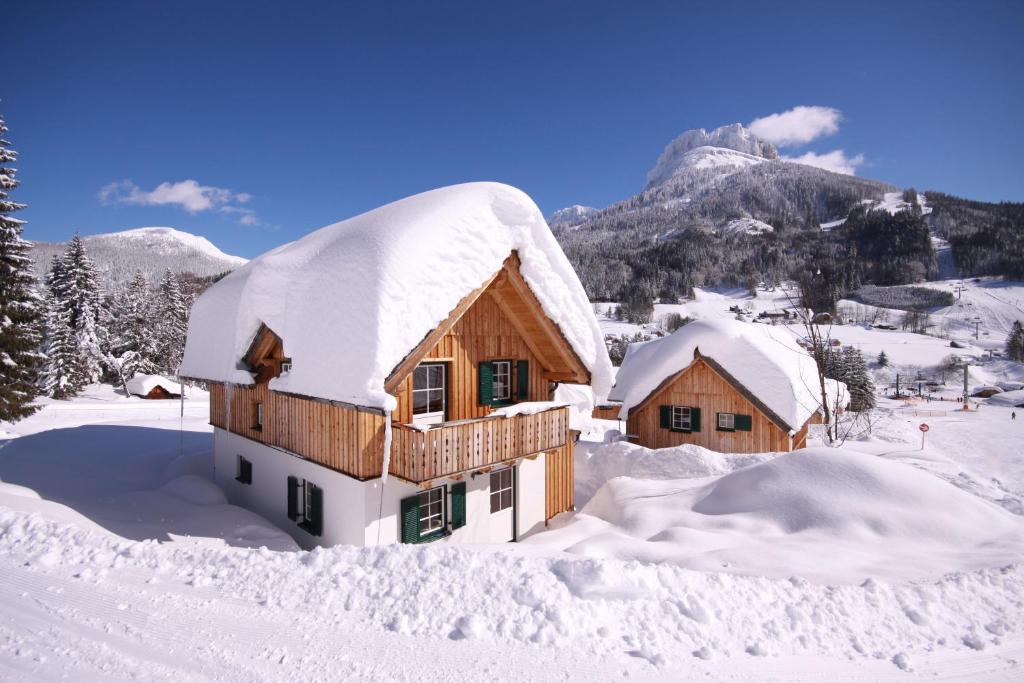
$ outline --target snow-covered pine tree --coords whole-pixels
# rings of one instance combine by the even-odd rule
[[[848,346],[842,349],[844,377],[836,379],[846,382],[850,397],[850,409],[854,411],[864,411],[875,407],[876,403],[875,394],[875,387],[862,354],[859,349]]]
[[[1006,343],[1006,355],[1012,360],[1020,362],[1024,362],[1024,324],[1019,320],[1014,322]]]
[[[54,398],[63,399],[77,394],[83,384],[80,357],[74,331],[71,322],[71,313],[68,301],[70,284],[66,272],[63,259],[55,255],[52,260],[50,269],[45,278],[47,292],[46,307],[46,361],[39,386],[45,394]]]
[[[7,130],[4,119],[0,116],[0,420],[15,421],[31,414],[37,409],[30,404],[38,394],[39,374],[44,358],[40,350],[43,323],[42,300],[36,288],[29,251],[29,244],[22,238],[23,222],[9,215],[25,206],[8,198],[8,192],[20,184],[15,178],[16,169],[7,165],[16,161],[17,154],[2,137]]]
[[[138,373],[147,374],[159,372],[157,361],[159,357],[158,338],[154,331],[153,309],[149,284],[141,270],[137,270],[131,280],[114,295],[111,305],[111,354],[114,365],[123,383]]]
[[[85,384],[93,383],[100,380],[108,363],[105,346],[103,340],[107,335],[102,320],[99,277],[94,263],[87,253],[81,237],[76,233],[70,242],[63,259],[64,272],[68,282],[67,293],[67,303],[70,316],[70,325],[74,331],[80,359],[80,371]]]
[[[882,350],[879,354],[877,358],[877,363],[879,367],[888,367],[890,363],[889,359],[884,350]]]
[[[171,374],[176,373],[182,359],[187,331],[189,303],[181,290],[177,276],[168,268],[164,273],[159,284],[156,305],[156,329],[158,333],[159,352],[158,361],[161,371]]]

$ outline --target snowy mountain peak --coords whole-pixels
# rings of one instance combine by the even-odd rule
[[[169,227],[144,227],[82,237],[88,253],[96,263],[108,287],[129,280],[136,270],[141,270],[150,282],[157,282],[166,267],[177,273],[188,272],[198,276],[213,276],[246,264],[247,259],[225,253],[204,237]],[[67,243],[33,242],[32,254],[36,273],[40,276],[49,269],[52,256],[63,254]]]
[[[594,214],[598,213],[599,209],[592,207],[575,204],[574,205],[560,209],[554,212],[547,217],[547,222],[550,227],[569,227],[579,224],[588,217]]]
[[[147,242],[152,246],[160,245],[174,248],[179,246],[199,252],[211,258],[221,260],[239,266],[246,263],[247,259],[227,254],[222,251],[206,238],[170,227],[141,227],[112,233],[105,233],[92,236],[89,239],[121,239],[143,241]]]
[[[732,165],[748,165],[764,160],[779,159],[778,152],[772,144],[760,138],[739,123],[717,128],[709,132],[702,128],[688,130],[669,143],[659,157],[654,168],[647,175],[647,188],[660,185],[681,171],[691,168],[706,168],[711,166]],[[707,162],[709,155],[708,150],[716,150],[712,156],[717,156],[716,163],[697,165],[699,161]],[[693,153],[700,149],[705,149],[704,153],[697,155]],[[730,152],[739,154],[734,156]]]

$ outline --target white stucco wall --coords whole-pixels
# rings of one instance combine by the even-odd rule
[[[363,482],[278,449],[215,428],[215,478],[231,503],[253,510],[292,535],[301,546],[348,544],[359,546],[400,542],[400,503],[402,499],[420,493],[423,489],[395,477],[389,477],[381,498],[382,482],[378,479]],[[545,454],[540,454],[535,460],[522,459],[517,466],[516,500],[516,527],[518,540],[545,527]],[[489,474],[466,475],[466,525],[436,542],[487,543],[492,541]],[[308,479],[323,490],[323,535],[315,538],[302,530],[287,514],[287,476]],[[246,485],[236,481],[238,454],[253,462],[252,485]],[[447,485],[446,516],[450,520],[450,489],[455,479],[436,480],[435,486]]]

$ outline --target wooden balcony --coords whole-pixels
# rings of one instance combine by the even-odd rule
[[[389,470],[393,475],[418,483],[477,469],[564,446],[569,442],[569,416],[567,407],[561,406],[533,414],[508,417],[496,416],[442,423],[423,430],[402,424],[393,424],[391,457]]]

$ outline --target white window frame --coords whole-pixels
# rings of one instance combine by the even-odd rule
[[[419,536],[422,537],[442,532],[445,526],[446,512],[446,486],[439,486],[420,493],[418,498],[419,520]]]
[[[507,401],[512,399],[512,361],[508,360],[492,361],[492,400],[497,401]],[[498,386],[503,386],[504,390],[499,393]],[[504,377],[504,380],[499,380],[499,377]]]
[[[413,422],[425,424],[444,422],[447,408],[447,365],[443,363],[422,363],[413,370],[412,393]],[[437,367],[441,369],[441,380],[438,386],[431,385],[429,379],[431,373],[427,372],[427,387],[416,389],[416,370]],[[441,395],[441,411],[429,411],[431,393],[438,391]],[[416,413],[416,399],[418,393],[426,394],[428,411]]]
[[[489,483],[490,497],[490,507],[491,515],[514,507],[514,468],[509,467],[490,473]],[[494,505],[497,499],[497,507]]]
[[[672,405],[672,414],[671,427],[673,430],[692,431],[692,411],[690,406],[680,406]]]
[[[255,429],[262,431],[264,424],[264,404],[261,402],[256,402],[256,422]]]
[[[726,413],[722,412],[717,414],[717,425],[719,430],[735,431],[735,413]]]

